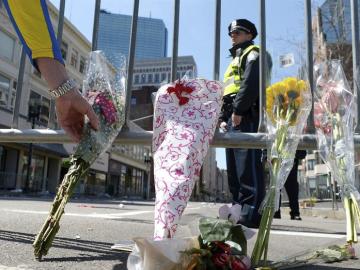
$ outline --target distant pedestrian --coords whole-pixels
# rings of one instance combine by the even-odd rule
[[[286,181],[284,185],[287,195],[288,195],[290,211],[290,216],[291,220],[302,220],[300,216],[299,203],[299,185],[297,177],[298,175],[298,169],[299,161],[305,158],[306,154],[306,150],[297,150],[296,153],[293,166]],[[279,210],[275,213],[274,218],[281,218],[280,207]],[[280,199],[280,206],[281,204],[281,197]]]

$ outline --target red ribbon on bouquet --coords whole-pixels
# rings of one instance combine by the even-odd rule
[[[174,87],[169,87],[168,86],[167,91],[169,94],[174,93],[176,93],[175,94],[179,100],[179,105],[181,106],[189,102],[189,98],[181,95],[184,93],[191,93],[195,90],[194,89],[188,86],[185,86],[182,82],[178,81],[179,82],[176,82]]]

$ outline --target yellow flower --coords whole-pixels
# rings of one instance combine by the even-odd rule
[[[302,104],[302,92],[306,90],[307,86],[305,82],[297,79],[293,77],[289,77],[281,81],[274,84],[270,86],[266,89],[266,112],[270,121],[274,123],[282,119],[288,121],[290,125],[295,125],[297,121],[298,112]],[[290,112],[292,115],[289,119],[289,114]]]
[[[292,77],[288,77],[290,78],[286,78],[284,81],[287,85],[288,90],[296,90],[297,86],[297,82],[298,82],[296,78]]]
[[[305,81],[301,80],[300,79],[297,83],[297,88],[299,92],[304,91],[307,89],[307,85]]]

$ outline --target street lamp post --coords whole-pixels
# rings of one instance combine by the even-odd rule
[[[28,120],[30,121],[32,125],[31,128],[34,129],[36,121],[39,119],[41,107],[41,103],[39,99],[30,99],[29,104]],[[30,179],[32,158],[33,150],[33,145],[31,142],[29,145],[28,161],[27,168],[27,173],[25,187],[25,192],[29,191],[29,187]]]

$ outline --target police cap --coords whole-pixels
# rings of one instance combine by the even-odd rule
[[[243,31],[252,34],[253,38],[254,39],[257,35],[257,30],[254,24],[248,20],[246,19],[239,19],[232,21],[228,27],[229,35],[231,35],[231,32],[236,31]]]

